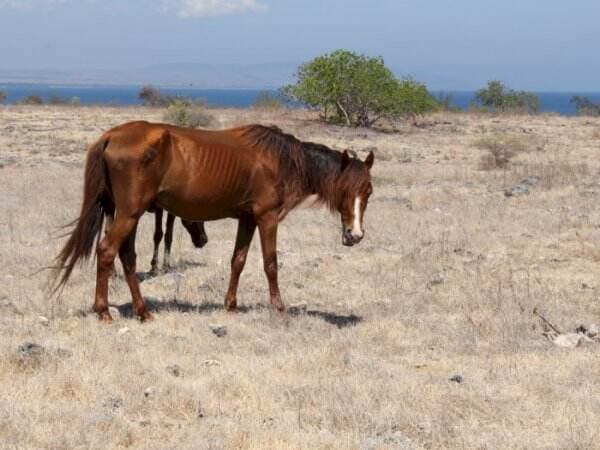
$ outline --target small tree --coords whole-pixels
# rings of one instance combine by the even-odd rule
[[[6,102],[7,98],[8,97],[6,92],[2,91],[0,91],[0,104],[2,104]]]
[[[261,91],[258,95],[252,106],[255,108],[260,109],[270,110],[282,108],[284,106],[282,100],[277,96],[268,91]]]
[[[586,97],[580,96],[573,96],[570,101],[574,104],[578,115],[593,116],[600,116],[600,103],[595,103]]]
[[[169,106],[163,117],[164,121],[178,126],[191,128],[204,127],[208,127],[214,122],[214,118],[206,110],[202,104],[198,103],[194,103],[187,100],[175,99]]]
[[[537,95],[531,92],[521,91],[515,91],[506,87],[502,81],[493,80],[488,82],[488,86],[477,91],[475,95],[475,103],[492,111],[501,112],[519,112],[534,113],[539,110],[539,99]]]
[[[27,96],[19,101],[20,104],[27,105],[42,105],[44,102],[41,96],[40,96],[36,94],[32,94],[32,95]]]
[[[343,50],[336,51],[317,57],[299,67],[297,74],[297,84],[284,87],[284,93],[294,99],[321,111],[321,116],[325,120],[348,125],[370,127],[383,117],[399,117],[405,115],[413,116],[435,109],[435,101],[428,92],[425,86],[413,80],[398,80],[385,65],[381,57],[374,58]]]
[[[169,102],[168,98],[164,96],[158,89],[151,85],[143,86],[139,92],[138,97],[142,102],[143,105],[156,107],[157,106],[166,106]]]

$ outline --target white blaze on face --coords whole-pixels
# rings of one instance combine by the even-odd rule
[[[353,225],[351,233],[353,237],[358,238],[362,238],[363,234],[361,223],[361,200],[360,196],[356,196],[354,203],[354,216]]]

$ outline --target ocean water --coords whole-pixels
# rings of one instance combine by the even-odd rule
[[[6,92],[8,96],[8,103],[14,103],[27,96],[35,94],[41,96],[46,102],[51,96],[56,95],[67,99],[77,97],[83,105],[97,104],[116,105],[135,105],[140,103],[138,96],[141,86],[69,86],[38,84],[0,84],[0,91]],[[167,95],[188,97],[194,99],[203,99],[208,105],[224,107],[247,107],[252,105],[263,90],[259,89],[206,89],[184,88],[161,88],[161,92]],[[540,111],[545,112],[553,112],[565,115],[572,115],[576,113],[574,105],[570,101],[575,94],[587,97],[594,102],[600,103],[600,92],[536,92],[540,99]],[[461,109],[466,109],[474,98],[474,91],[431,91],[434,96],[451,94],[452,104]],[[266,91],[276,94],[275,89]]]

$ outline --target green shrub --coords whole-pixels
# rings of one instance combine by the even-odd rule
[[[173,102],[171,98],[162,94],[158,89],[151,85],[143,86],[138,94],[138,97],[141,101],[144,106],[150,106],[154,107],[167,106]]]
[[[343,50],[336,51],[317,57],[299,67],[297,74],[297,84],[284,87],[283,93],[290,97],[320,111],[323,120],[348,125],[369,127],[382,118],[394,118],[421,114],[436,108],[436,103],[424,85],[410,79],[400,80],[386,67],[382,58],[374,58]]]
[[[435,98],[437,105],[438,109],[445,111],[450,111],[455,112],[461,110],[457,106],[453,105],[453,95],[448,93],[439,93]]]
[[[530,147],[529,143],[522,138],[517,136],[497,133],[493,135],[481,138],[474,143],[474,146],[487,152],[481,158],[479,168],[482,170],[491,170],[497,168],[502,168],[506,167],[514,156],[520,153],[528,151]]]
[[[48,103],[48,104],[53,105],[65,105],[69,103],[68,99],[65,98],[57,95],[53,95],[49,98]]]
[[[174,100],[169,106],[163,117],[164,121],[178,126],[191,128],[204,127],[210,126],[214,122],[214,118],[208,113],[203,105],[196,103],[192,103],[186,100]]]
[[[539,99],[535,93],[523,91],[515,91],[506,87],[503,82],[495,80],[489,81],[487,87],[476,91],[475,98],[475,105],[494,112],[509,112],[536,113],[539,109]]]
[[[283,108],[284,104],[280,97],[277,96],[268,91],[261,91],[253,104],[253,108],[268,110],[278,109]]]
[[[578,115],[585,116],[592,116],[596,117],[600,116],[600,103],[595,103],[585,97],[581,96],[573,96],[570,101],[575,104],[576,110]]]
[[[26,97],[25,97],[18,102],[19,104],[28,105],[42,105],[44,102],[40,95],[34,94],[33,94]]]

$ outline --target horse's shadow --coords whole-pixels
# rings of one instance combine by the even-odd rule
[[[225,308],[222,303],[207,302],[195,304],[185,301],[180,301],[176,299],[166,300],[160,300],[148,297],[144,300],[150,312],[173,312],[203,314],[210,313],[217,311],[221,311]],[[356,325],[364,319],[354,314],[345,315],[324,311],[304,309],[296,307],[290,307],[287,311],[289,317],[300,317],[305,315],[318,318],[330,324],[334,325],[339,329]],[[134,318],[132,303],[127,303],[120,305],[111,305],[118,309],[122,317],[129,318]],[[270,309],[271,308],[260,304],[254,305],[244,305],[238,306],[238,313],[246,314],[252,311],[258,311]]]

